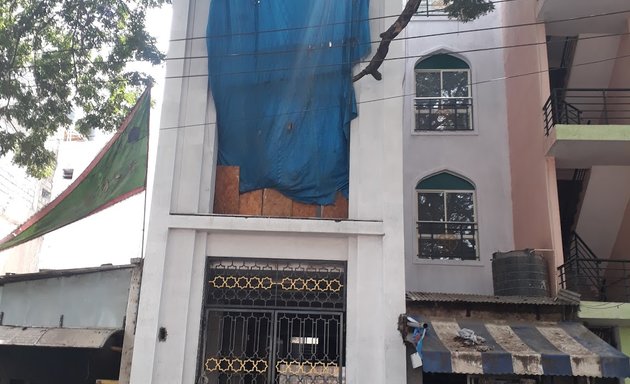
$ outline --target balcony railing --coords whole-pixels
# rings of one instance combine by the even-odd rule
[[[472,98],[468,97],[448,98],[431,98],[415,97],[415,103],[416,123],[415,132],[438,131],[468,131],[472,130]]]
[[[584,300],[630,302],[630,260],[599,259],[595,254],[577,233],[573,232],[564,245],[566,258],[565,263],[558,268],[559,278],[561,287],[579,293]]]
[[[630,89],[554,89],[543,108],[545,128],[545,132],[547,136],[556,124],[595,125],[630,124]]]
[[[446,259],[469,260],[478,260],[477,244],[478,228],[476,223],[462,222],[435,222],[417,221],[419,257],[426,259]]]
[[[563,288],[580,293],[582,300],[606,301],[619,302],[630,302],[630,260],[595,259],[585,258],[573,258],[558,268],[561,286]]]

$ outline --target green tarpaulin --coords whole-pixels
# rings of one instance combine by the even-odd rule
[[[146,186],[150,104],[150,91],[146,90],[142,95],[130,114],[125,120],[115,135],[99,153],[85,170],[64,192],[0,242],[0,251],[19,245],[93,214],[144,190]]]

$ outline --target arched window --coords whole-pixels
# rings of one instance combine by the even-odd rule
[[[415,131],[467,131],[472,130],[472,99],[470,77],[470,68],[466,62],[453,56],[445,54],[437,54],[418,62],[415,67],[416,89],[415,105],[416,117]]]
[[[475,203],[475,187],[469,181],[447,172],[442,172],[423,179],[416,185],[417,201],[417,208],[418,257],[424,259],[478,260],[478,246],[477,221]]]

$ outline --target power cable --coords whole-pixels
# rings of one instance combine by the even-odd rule
[[[468,33],[477,32],[524,27],[575,21],[599,17],[609,16],[626,13],[630,13],[630,10],[625,10],[621,11],[615,11],[567,18],[545,21],[539,21],[533,22],[499,26],[478,28],[445,32],[441,32],[416,36],[398,37],[393,41],[402,40],[408,40],[432,37],[436,37],[456,34],[458,35]],[[240,34],[234,34],[218,35],[212,36],[194,37],[171,40],[172,41],[179,41],[217,38],[233,36],[237,36]],[[376,40],[364,44],[379,44],[381,40]],[[286,29],[280,29],[274,31],[288,31],[292,30],[290,27]],[[258,32],[248,32],[247,34],[255,34]],[[515,0],[506,0],[509,1],[517,1]]]
[[[267,30],[218,35],[208,36],[199,36],[183,38],[171,39],[168,42],[175,42],[213,38],[221,38],[239,36],[247,36],[251,35],[272,33],[296,31],[301,30],[318,28],[332,26],[360,23],[362,22],[394,18],[398,18],[401,14],[396,14],[394,15],[389,15],[358,19],[347,21],[343,21],[298,27],[284,28],[280,28],[271,30]],[[445,12],[441,9],[434,9],[432,10],[419,12],[413,16],[421,17],[428,13],[442,14]],[[517,0],[498,0],[494,1],[488,2],[494,4],[516,1]]]
[[[554,20],[492,27],[488,27],[456,31],[442,32],[415,36],[399,37],[394,40],[399,41],[412,40],[424,38],[463,34],[467,33],[480,32],[502,29],[514,28],[547,24],[566,22],[613,15],[625,13],[630,13],[630,10],[609,12]],[[324,50],[334,48],[338,48],[355,43],[343,43],[334,45],[325,44],[320,47],[302,48],[286,50],[253,52],[218,55],[204,55],[180,57],[166,57],[165,61],[202,59],[207,58],[230,58],[242,56],[258,56],[265,55],[284,54],[302,51],[307,51]],[[126,61],[106,61],[105,64],[140,63],[144,61],[132,60]],[[618,36],[623,35],[628,33],[622,33],[618,34],[610,34],[601,37]],[[294,68],[281,68],[266,71],[282,71]],[[337,64],[330,64],[325,66],[335,66],[356,63],[344,63]],[[37,65],[14,67],[17,68],[33,68]],[[185,38],[180,40],[192,40],[202,38],[200,37],[195,37],[191,38]],[[381,40],[368,42],[364,44],[378,44]],[[245,72],[236,72],[232,74],[240,74],[251,73],[255,71],[249,71]],[[287,31],[292,29],[281,29],[273,31]],[[502,0],[502,2],[517,1],[515,0]],[[227,36],[237,36],[240,34],[224,35]],[[194,76],[198,77],[207,75],[200,74]],[[360,61],[359,63],[367,63],[370,61]],[[589,38],[601,38],[598,36],[593,36]],[[406,57],[393,58],[396,59],[402,59]],[[509,45],[504,48],[510,48]],[[317,66],[310,66],[316,68]]]
[[[284,115],[298,114],[306,112],[321,111],[335,109],[339,107],[323,107],[325,108],[306,109],[298,111],[281,113],[265,116],[258,116],[244,119],[230,120],[228,121],[245,121],[266,119]],[[508,76],[489,79],[470,83],[471,87],[473,85],[485,84],[493,82],[501,81],[544,73],[547,73],[551,70],[540,70],[531,72]],[[394,99],[406,97],[411,97],[415,96],[415,93],[410,93],[360,101],[357,101],[356,104],[366,104]],[[573,65],[572,68],[577,67],[596,64],[623,58],[630,58],[630,55],[623,55],[610,58],[581,63]],[[202,126],[209,125],[216,125],[218,122],[208,122],[206,123],[198,123],[159,128],[159,130],[169,130]]]
[[[218,76],[241,75],[273,72],[294,70],[297,68],[291,67],[285,67],[283,68],[276,68],[247,71],[229,72],[220,72],[209,75],[205,74],[181,75],[165,76],[164,79],[173,79],[193,77],[213,77]],[[475,48],[457,51],[448,51],[447,54],[457,54],[472,53],[504,49],[520,48],[539,45],[545,45],[548,43],[546,42],[536,42],[502,46],[481,48]],[[566,40],[573,41],[582,41],[594,39],[599,39],[629,35],[630,31],[621,33],[592,36],[569,38]],[[370,62],[368,59],[356,62],[346,62],[331,64],[307,66],[298,68],[304,70],[331,67],[337,67],[341,65],[354,64],[366,64]],[[431,56],[433,54],[425,54],[421,55],[413,55],[385,58],[384,61],[390,61],[411,59]],[[209,56],[193,56],[185,59],[202,59]]]
[[[330,26],[357,23],[367,21],[399,17],[399,15],[392,15],[390,16],[384,16],[346,21],[332,23],[328,23],[309,26],[279,29],[250,32],[237,33],[211,36],[200,36],[187,38],[171,39],[168,42],[176,42],[201,39],[230,37],[248,35],[282,32],[316,28],[320,28],[324,26]],[[70,49],[64,49],[45,51],[39,53],[41,54],[47,54],[71,52],[77,51],[71,47]],[[440,9],[436,9],[416,14],[420,17],[427,13],[440,13],[444,11]],[[491,4],[515,1],[517,0],[497,0],[495,1],[490,1]],[[13,67],[16,68],[29,68],[33,66],[23,66],[21,67]],[[143,62],[135,60],[126,62]],[[122,63],[120,62],[111,62],[114,63]]]

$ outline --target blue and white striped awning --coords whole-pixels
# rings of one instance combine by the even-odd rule
[[[427,332],[423,345],[423,371],[428,372],[472,374],[497,374],[575,376],[606,377],[630,377],[630,365],[628,357],[599,338],[581,324],[568,322],[543,322],[515,323],[495,321],[491,323],[471,320],[431,320],[428,324]],[[487,341],[480,346],[466,346],[455,338],[461,328],[469,328]]]

